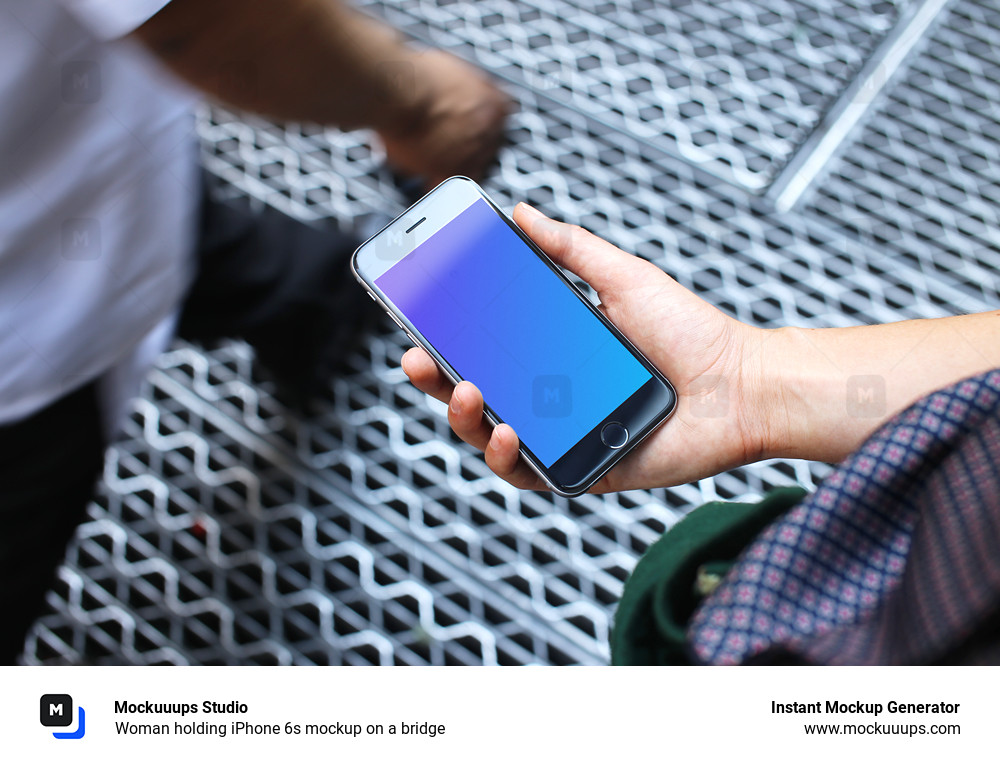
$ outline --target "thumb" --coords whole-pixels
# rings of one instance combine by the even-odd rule
[[[626,253],[580,227],[553,220],[524,202],[516,206],[513,216],[515,222],[553,261],[577,275],[594,288],[599,293],[613,293],[630,287],[635,280],[643,278],[637,271],[650,264]]]

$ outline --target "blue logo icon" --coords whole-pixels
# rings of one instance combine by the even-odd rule
[[[40,724],[46,727],[66,727],[73,724],[73,703],[71,695],[61,694],[47,694],[40,697]],[[77,729],[71,732],[53,732],[53,736],[57,739],[81,739],[85,734],[85,710],[79,706],[78,711]]]

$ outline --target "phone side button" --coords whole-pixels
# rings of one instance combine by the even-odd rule
[[[612,449],[619,449],[627,443],[628,439],[628,431],[621,423],[613,421],[605,425],[601,431],[601,441],[608,447]]]

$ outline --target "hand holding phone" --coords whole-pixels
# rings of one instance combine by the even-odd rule
[[[568,316],[577,310],[569,304],[580,300],[597,317],[596,310],[568,286],[537,287],[545,272],[535,270],[525,285],[504,271],[511,267],[518,274],[530,261],[506,260],[486,243],[508,242],[500,250],[516,248],[502,228],[491,228],[486,241],[470,244],[452,228],[459,250],[479,258],[477,280],[494,268],[513,288],[482,298],[474,285],[469,295],[455,296],[462,264],[438,272],[429,289],[437,302],[429,320],[405,293],[423,279],[414,271],[402,279],[378,281],[403,259],[387,250],[358,250],[358,274],[423,350],[408,352],[403,367],[417,386],[444,401],[452,400],[448,418],[460,437],[486,452],[487,463],[502,477],[524,488],[551,488],[568,495],[590,488],[607,466],[600,463],[610,455],[612,465],[646,434],[653,435],[624,459],[625,469],[616,469],[596,486],[597,491],[678,483],[742,462],[743,450],[729,446],[741,441],[732,417],[684,418],[687,422],[653,430],[673,408],[670,400],[665,408],[637,413],[646,421],[627,420],[623,445],[592,449],[605,426],[621,417],[645,386],[665,393],[658,401],[673,399],[673,391],[662,375],[679,375],[686,385],[695,379],[710,380],[718,360],[713,343],[732,329],[727,339],[737,347],[739,324],[680,287],[655,266],[625,254],[579,228],[556,223],[521,205],[515,215],[542,250],[597,288],[604,313],[643,348],[645,358],[615,331],[599,341],[603,356],[595,357],[592,347],[569,344],[568,350],[555,347],[601,330],[603,319],[594,320],[598,328],[581,331]],[[529,361],[544,373],[548,355],[559,370],[594,357],[600,364],[582,367],[589,379],[578,383],[586,395],[592,386],[591,410],[571,428],[558,417],[535,419],[505,405],[505,393],[521,386],[520,399],[530,397],[516,371],[507,368]],[[590,439],[584,458],[597,461],[590,467],[578,461],[575,467],[593,469],[576,485],[554,481],[548,471],[566,449],[571,454]],[[517,301],[534,290],[554,289],[533,302],[560,304],[559,290],[569,290],[566,306],[546,315],[543,323],[532,310],[510,312],[499,300]],[[470,368],[466,355],[483,351],[487,359],[474,375],[460,375],[443,356],[459,360],[456,366]],[[487,323],[472,330],[468,343],[450,343],[448,333],[466,330],[472,319]],[[480,209],[475,228],[492,227],[490,216],[502,215]],[[447,307],[452,300],[469,300],[468,314]],[[404,223],[420,221],[427,207],[403,216]],[[447,219],[472,206],[467,198]],[[398,243],[410,253],[420,250],[414,243]],[[485,406],[475,382],[487,392]],[[520,238],[520,229],[501,222]],[[377,251],[387,263],[373,262]],[[559,397],[552,398],[550,409],[558,407]],[[495,364],[494,356],[505,356],[502,364]],[[518,343],[502,346],[512,336]]]
[[[677,387],[678,407],[672,418],[619,462],[589,490],[596,493],[670,486],[697,480],[763,458],[798,458],[836,463],[858,448],[879,425],[923,395],[998,364],[986,349],[997,349],[997,312],[867,326],[804,330],[800,328],[758,329],[733,319],[691,293],[654,266],[624,252],[584,230],[556,222],[521,203],[512,218],[553,261],[584,279],[597,290],[603,311]],[[483,418],[482,399],[476,387],[466,381],[454,387],[421,348],[406,352],[402,367],[419,389],[450,405],[448,415],[451,426],[468,444],[485,451],[485,461],[497,475],[519,488],[540,490],[546,487],[519,457],[515,433],[506,425],[494,427]],[[874,372],[886,379],[887,404],[877,417],[852,417],[848,408],[851,377]]]
[[[595,493],[670,486],[696,480],[761,457],[763,438],[757,434],[756,420],[741,412],[754,407],[747,402],[749,382],[744,379],[756,369],[760,331],[737,322],[681,286],[654,265],[626,253],[582,229],[550,219],[523,203],[515,209],[513,219],[553,261],[581,277],[598,292],[602,310],[678,388],[679,404],[673,418],[629,454],[589,490]],[[403,356],[403,368],[414,386],[449,405],[448,420],[458,436],[484,453],[487,464],[498,476],[521,489],[546,490],[546,486],[519,456],[517,434],[506,424],[495,427],[483,419],[481,394],[472,383],[452,385],[424,350],[414,347]]]

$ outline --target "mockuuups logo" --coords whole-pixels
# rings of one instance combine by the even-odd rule
[[[73,723],[73,702],[70,695],[62,694],[47,694],[40,697],[40,724],[46,727],[70,727]],[[78,713],[77,727],[75,731],[65,731],[53,732],[53,736],[58,739],[81,739],[85,734],[85,710],[79,706]]]

